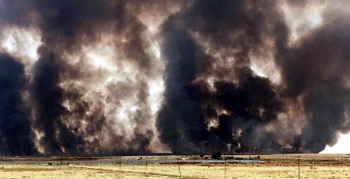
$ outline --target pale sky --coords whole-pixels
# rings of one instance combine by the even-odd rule
[[[325,149],[321,152],[319,153],[324,154],[350,154],[350,134],[340,134],[339,140],[338,141],[335,145],[331,147],[327,145]]]

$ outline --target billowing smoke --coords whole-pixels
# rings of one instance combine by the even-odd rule
[[[350,21],[345,17],[338,17],[326,19],[326,21],[324,25],[305,38],[300,45],[288,49],[286,36],[288,32],[286,28],[282,25],[276,28],[279,34],[276,40],[277,49],[276,56],[276,62],[281,68],[283,79],[285,82],[285,97],[293,99],[300,98],[302,101],[302,106],[308,119],[307,123],[302,129],[301,137],[302,139],[304,150],[315,152],[323,150],[326,144],[333,144],[337,141],[336,131],[349,132],[349,118],[346,117],[349,107],[349,59],[349,55],[350,49],[348,45],[350,42],[350,35],[346,32],[350,27]]]
[[[75,155],[119,154],[135,154],[168,151],[175,153],[207,153],[218,150],[229,152],[320,152],[327,145],[336,144],[338,132],[345,133],[350,131],[349,106],[350,79],[349,74],[350,44],[350,22],[346,10],[350,3],[343,1],[334,4],[330,1],[293,1],[223,0],[213,1],[207,0],[173,1],[151,0],[136,1],[116,0],[38,0],[18,2],[9,0],[0,0],[0,126],[0,152],[4,155],[56,155],[64,153]],[[299,17],[315,12],[313,16]]]
[[[0,56],[0,131],[1,129],[0,135],[1,141],[0,146],[0,150],[2,154],[9,155],[27,155],[35,153],[34,142],[33,143],[34,135],[30,127],[29,116],[29,109],[23,100],[20,93],[27,89],[27,80],[24,74],[24,66],[15,59],[8,54],[1,53]]]
[[[349,50],[346,44],[350,42],[346,30],[349,24],[345,19],[332,20],[337,14],[324,14],[325,23],[291,45],[290,38],[291,34],[283,15],[280,2],[274,1],[205,1],[199,0],[193,2],[188,8],[170,17],[163,25],[162,33],[163,41],[162,47],[164,56],[167,60],[165,98],[157,120],[157,126],[160,132],[160,139],[176,152],[188,151],[195,152],[206,150],[221,150],[232,152],[318,152],[324,149],[326,144],[334,144],[337,138],[337,131],[347,132],[349,122],[346,116],[348,105],[348,67],[346,54]],[[269,78],[260,76],[249,67],[254,63],[266,63],[272,59],[280,73],[282,80],[278,83],[273,83]],[[296,6],[307,7],[306,3],[294,2],[289,6]],[[287,120],[282,120],[282,114],[288,115]],[[303,115],[292,116],[302,112]]]

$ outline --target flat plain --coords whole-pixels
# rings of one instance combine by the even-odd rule
[[[234,155],[235,158],[255,158],[259,157],[264,162],[258,163],[240,163],[236,162],[224,163],[186,163],[186,159],[177,163],[167,164],[144,164],[140,165],[126,164],[71,164],[59,165],[37,164],[4,164],[0,165],[0,178],[40,178],[44,179],[57,178],[75,178],[79,179],[96,178],[119,178],[132,179],[145,178],[149,179],[160,178],[212,178],[216,179],[225,178],[229,179],[240,178],[256,179],[267,178],[318,178],[323,179],[334,178],[350,178],[350,155],[297,154],[279,154],[277,155]],[[142,160],[168,159],[181,158],[186,158],[186,156],[144,156]],[[128,160],[136,157],[131,156],[129,157],[122,157]],[[187,156],[187,158],[198,158],[195,156]],[[114,158],[117,162],[118,157]]]

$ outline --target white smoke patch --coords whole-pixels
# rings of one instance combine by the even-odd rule
[[[143,133],[150,129],[154,135],[151,140],[151,150],[157,152],[165,150],[164,145],[160,144],[157,131],[155,127],[156,116],[160,108],[164,89],[163,73],[164,69],[164,63],[160,55],[160,47],[156,37],[156,31],[148,31],[145,35],[147,43],[151,44],[148,49],[144,49],[150,58],[152,66],[150,73],[145,73],[140,66],[135,65],[135,62],[127,57],[122,49],[124,43],[126,43],[127,39],[111,34],[102,34],[100,40],[89,44],[83,44],[79,54],[64,54],[63,59],[71,66],[70,68],[77,70],[76,73],[63,74],[60,86],[65,90],[70,92],[73,88],[77,91],[83,92],[79,100],[86,102],[89,107],[85,112],[84,116],[91,116],[98,111],[105,117],[106,123],[113,129],[113,133],[118,136],[122,136],[130,140],[134,137],[135,128],[142,128]],[[83,125],[89,123],[88,119],[77,119],[77,116],[69,115],[62,119],[70,129],[79,128],[77,133],[85,133],[88,129],[89,125]],[[103,130],[96,136],[88,136],[83,140],[92,142],[94,138],[99,140],[101,148],[107,149],[112,139],[110,134],[102,132],[107,130]],[[148,86],[148,98],[143,100],[148,104],[140,104],[140,100],[138,96],[143,85]],[[76,109],[75,102],[67,100],[63,104],[65,108],[73,114],[72,110]],[[133,120],[138,120],[140,113],[147,123],[141,124]],[[151,116],[144,116],[147,112]],[[121,143],[120,145],[126,145]]]
[[[175,13],[180,10],[179,6],[182,4],[178,4],[167,10],[170,10],[165,12],[157,11],[142,11],[138,17],[141,22],[147,27],[145,37],[150,46],[147,52],[152,62],[152,70],[149,77],[147,77],[147,84],[149,87],[148,93],[149,95],[148,102],[151,115],[148,124],[148,128],[153,131],[154,136],[151,141],[150,146],[150,150],[157,153],[160,152],[168,152],[170,151],[168,147],[159,141],[159,134],[156,128],[156,118],[159,110],[160,110],[163,99],[163,93],[165,89],[164,81],[163,76],[164,74],[165,64],[164,60],[161,55],[161,49],[159,40],[158,36],[160,28],[163,22],[167,19],[169,15]]]
[[[158,59],[161,58],[160,46],[158,46],[160,45],[156,42],[152,44],[151,49],[151,50],[156,58]]]
[[[77,64],[86,66],[86,71],[81,73],[87,73],[88,78],[81,78],[66,82],[61,85],[62,89],[70,90],[74,87],[80,91],[84,91],[84,94],[81,96],[82,100],[88,103],[90,107],[86,113],[87,116],[92,115],[96,111],[100,111],[106,118],[106,123],[111,124],[113,129],[115,129],[115,133],[121,135],[127,135],[126,138],[133,134],[133,129],[135,124],[131,121],[129,117],[136,110],[132,110],[137,106],[137,100],[131,91],[137,91],[135,84],[137,84],[136,77],[137,76],[136,69],[126,61],[118,65],[111,63],[109,63],[119,57],[107,52],[110,47],[106,46],[104,48],[106,51],[101,52],[99,48],[92,48],[88,50],[89,52],[85,55],[86,59],[83,59],[87,62],[80,62]],[[103,133],[107,130],[102,130],[98,137],[102,146],[108,145],[110,140],[107,133]],[[67,123],[69,124],[70,119],[67,119]],[[81,121],[89,122],[84,119]],[[121,60],[115,60],[119,62]]]
[[[322,25],[323,21],[323,14],[325,11],[327,7],[327,3],[323,3],[318,1],[310,1],[308,5],[305,8],[304,6],[300,7],[296,7],[289,5],[287,4],[289,3],[284,3],[280,6],[283,11],[285,16],[284,16],[286,23],[288,26],[290,30],[290,45],[292,45],[297,42],[301,38],[308,35],[314,29]]]
[[[3,30],[0,33],[0,51],[2,52],[6,52],[15,57],[19,59],[25,66],[26,73],[29,73],[33,64],[38,58],[38,56],[37,51],[41,44],[42,44],[41,39],[41,35],[37,30],[31,29],[24,29],[16,27],[6,27],[1,29]]]
[[[250,66],[251,70],[255,72],[258,76],[264,77],[269,79],[272,83],[277,84],[281,84],[281,76],[280,72],[276,66],[273,59],[273,53],[267,51],[265,55],[267,56],[263,57],[257,57],[251,56],[250,59]]]
[[[160,79],[156,79],[158,80],[150,81],[149,85],[150,85],[149,93],[150,95],[149,102],[151,106],[151,113],[154,115],[156,115],[161,105],[162,97],[163,99],[162,95],[164,91],[164,82]]]
[[[34,140],[34,144],[39,153],[44,154],[45,150],[43,147],[43,146],[40,145],[40,142],[39,142],[42,137],[44,137],[44,134],[43,133],[39,133],[37,130],[33,130],[33,131],[35,135],[36,136]]]

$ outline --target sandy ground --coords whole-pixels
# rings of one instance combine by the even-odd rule
[[[216,179],[223,178],[247,178],[251,179],[270,178],[298,178],[298,170],[297,166],[286,166],[256,165],[245,165],[227,164],[225,173],[225,165],[205,165],[201,164],[191,165],[154,165],[145,166],[139,165],[130,166],[106,165],[93,165],[89,166],[85,165],[55,166],[33,165],[9,165],[0,167],[0,179],[19,178],[36,178],[40,179],[61,178],[75,178],[79,179],[96,178],[105,178],[110,179],[119,178],[132,179],[145,178],[149,179],[158,178],[212,178]],[[335,178],[350,178],[350,166],[301,166],[300,173],[300,178]]]
[[[35,165],[31,164],[23,165],[0,165],[0,179],[19,178],[34,178],[43,179],[60,178],[64,179],[68,178],[87,179],[91,178],[124,179],[134,179],[145,178],[149,179],[160,178],[196,178],[231,179],[235,178],[239,179],[243,178],[253,179],[276,178],[298,178],[298,163],[295,162],[299,155],[267,155],[260,158],[269,162],[263,163],[233,164],[205,164],[201,163],[197,164],[159,164],[137,165],[102,164],[80,165]],[[339,178],[341,179],[350,178],[350,172],[349,155],[302,155],[300,161],[300,178],[313,178],[318,179]],[[329,162],[330,159],[335,162]]]

